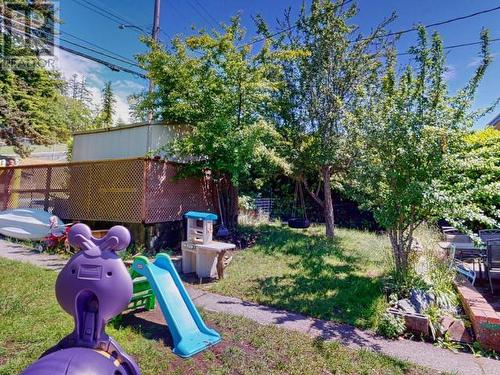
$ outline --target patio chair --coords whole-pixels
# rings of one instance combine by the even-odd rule
[[[480,239],[481,237],[482,242],[487,243],[488,241],[495,240],[500,240],[500,229],[487,229],[485,230],[481,230],[478,232]]]
[[[453,235],[456,234],[462,234],[457,228],[450,226],[442,226],[441,229],[442,233],[445,234]]]
[[[447,242],[454,243],[471,243],[473,242],[471,238],[467,235],[462,233],[457,233],[451,234],[445,233],[445,239]]]
[[[500,239],[487,242],[486,263],[486,270],[489,280],[491,291],[494,295],[494,291],[492,279],[492,273],[500,273]]]
[[[473,261],[472,265],[469,264],[455,257],[456,253],[456,249],[453,244],[450,249],[449,257],[450,261],[450,268],[453,268],[458,273],[462,275],[473,285],[474,285],[476,278],[476,272],[474,269],[474,265],[475,259],[472,259]],[[479,262],[479,268],[481,265]]]

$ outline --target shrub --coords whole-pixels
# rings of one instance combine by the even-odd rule
[[[379,323],[378,328],[378,333],[383,336],[387,338],[393,339],[403,335],[406,330],[406,326],[405,322],[404,317],[386,312],[382,316]]]

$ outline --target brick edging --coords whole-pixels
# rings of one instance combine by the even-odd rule
[[[476,288],[467,281],[457,281],[455,284],[464,308],[471,321],[477,340],[484,348],[494,350],[500,353],[500,312],[496,311],[490,303],[478,292]]]

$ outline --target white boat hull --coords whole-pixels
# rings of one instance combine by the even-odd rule
[[[42,210],[23,208],[21,209],[13,209],[0,212],[0,234],[9,237],[25,240],[41,240],[47,236],[52,232],[64,232],[64,224],[61,220],[50,213]],[[51,218],[54,223],[58,223],[56,227],[51,228]]]

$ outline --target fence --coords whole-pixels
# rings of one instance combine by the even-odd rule
[[[269,218],[271,214],[273,206],[273,199],[269,198],[256,198],[255,201],[255,205],[257,210],[259,214],[265,216]]]
[[[145,159],[121,159],[100,161],[21,166],[0,168],[0,204],[4,209],[13,208],[37,208],[52,212],[63,219],[70,220],[80,220],[151,224],[181,219],[184,212],[191,210],[214,211],[212,186],[202,179],[189,179],[175,180],[179,165],[174,163]]]

